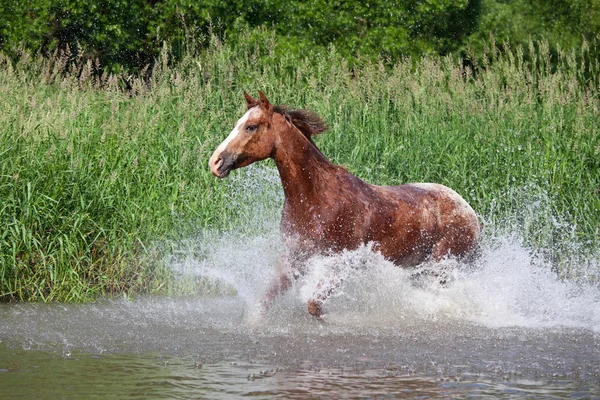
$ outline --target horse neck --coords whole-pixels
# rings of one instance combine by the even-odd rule
[[[334,165],[319,151],[317,147],[296,128],[287,124],[285,128],[280,131],[280,139],[274,153],[274,157],[280,176],[286,200],[291,203],[300,203],[309,204],[319,199],[318,194],[326,190],[326,186],[340,169]]]

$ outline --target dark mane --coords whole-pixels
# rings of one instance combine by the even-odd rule
[[[311,111],[302,109],[292,109],[291,107],[284,105],[274,106],[274,111],[282,115],[304,134],[312,143],[312,135],[316,135],[325,131],[329,128],[322,119],[315,113]]]

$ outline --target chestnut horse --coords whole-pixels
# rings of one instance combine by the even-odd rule
[[[413,266],[431,259],[438,261],[447,257],[462,258],[474,252],[478,245],[480,226],[476,214],[466,201],[453,190],[440,184],[426,183],[414,183],[397,186],[379,186],[368,184],[350,173],[345,168],[333,164],[321,153],[312,140],[312,136],[324,132],[327,128],[323,121],[314,113],[304,110],[294,110],[284,106],[273,106],[261,91],[258,100],[245,93],[248,110],[237,122],[231,133],[216,149],[209,162],[210,171],[219,178],[225,178],[230,171],[267,158],[273,158],[279,172],[285,196],[281,224],[281,229],[287,254],[283,257],[287,268],[280,272],[265,296],[265,304],[290,286],[292,280],[304,273],[304,263],[310,256],[321,253],[339,252],[345,249],[352,250],[369,243],[387,259],[400,266]],[[322,303],[335,288],[325,287],[321,283],[308,303],[308,311],[319,319],[322,312]]]

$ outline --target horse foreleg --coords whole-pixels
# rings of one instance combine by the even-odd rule
[[[319,320],[321,320],[322,311],[322,304],[326,299],[330,297],[335,290],[340,287],[344,280],[345,276],[335,276],[334,278],[324,279],[319,282],[316,289],[313,294],[312,298],[308,302],[308,312]]]
[[[292,280],[288,274],[281,272],[271,283],[264,296],[262,302],[263,307],[268,308],[276,298],[280,296],[292,286]]]
[[[325,296],[314,297],[310,300],[309,300],[307,304],[308,306],[308,312],[318,320],[320,321],[323,319],[321,318],[322,312],[322,302],[328,298],[329,294]]]
[[[321,316],[322,312],[322,304],[320,301],[316,300],[309,300],[308,303],[308,312],[312,315],[318,320],[322,320]]]

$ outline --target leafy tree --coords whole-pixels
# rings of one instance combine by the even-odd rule
[[[3,0],[0,4],[0,49],[15,49],[21,46],[29,48],[37,48],[44,39],[49,36],[49,27],[48,25],[50,0],[37,0],[33,1],[23,0]]]
[[[412,0],[393,2],[381,0],[349,1],[303,0],[293,2],[278,0],[235,0],[229,1],[159,0],[4,0],[0,16],[0,47],[9,51],[21,45],[46,52],[69,46],[73,53],[99,59],[102,65],[142,67],[154,58],[165,40],[169,41],[176,49],[203,36],[209,31],[235,39],[245,32],[241,27],[265,27],[276,30],[288,50],[309,52],[314,48],[335,45],[341,53],[350,58],[360,54],[367,57],[385,56],[390,58],[431,52],[446,53],[458,47],[476,26],[481,0]]]
[[[506,42],[513,47],[520,45],[527,50],[529,42],[546,39],[556,54],[557,47],[564,49],[575,48],[580,49],[584,40],[591,42],[600,38],[600,0],[482,0],[482,13],[478,29],[469,37],[468,42],[478,52],[489,40],[489,35],[492,34],[498,43]]]

